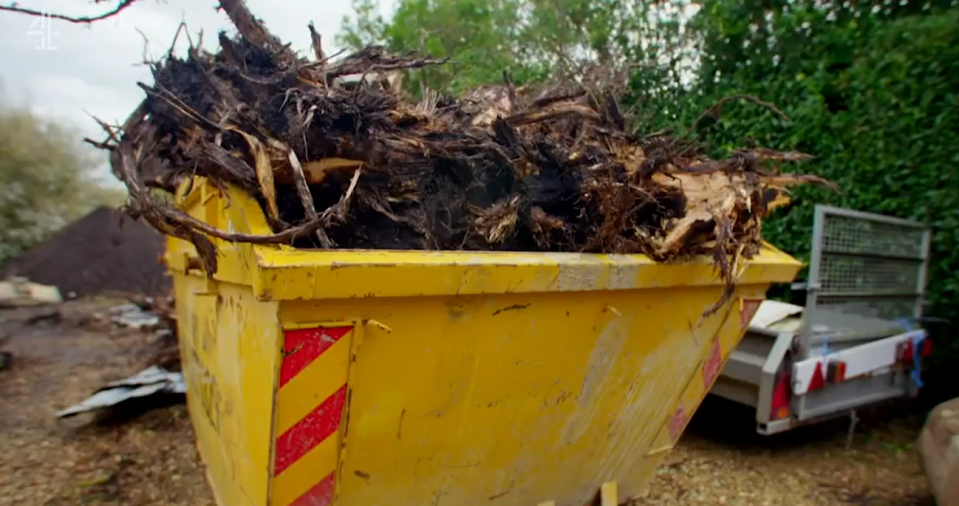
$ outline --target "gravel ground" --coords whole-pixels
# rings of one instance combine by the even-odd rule
[[[187,412],[183,405],[169,406],[132,418],[120,416],[92,423],[89,414],[57,422],[52,413],[87,397],[97,386],[142,370],[144,360],[133,351],[142,348],[149,338],[136,332],[95,330],[78,325],[79,316],[112,303],[67,303],[62,323],[23,324],[24,312],[0,311],[0,335],[13,335],[8,348],[15,354],[11,370],[0,371],[0,489],[0,506],[132,505],[207,506],[213,504],[198,457]],[[719,400],[708,398],[650,486],[650,492],[636,504],[653,505],[741,505],[745,506],[858,505],[920,506],[934,504],[912,445],[921,427],[922,417],[890,413],[864,416],[848,448],[846,422],[827,423],[770,439],[753,433],[749,412]]]
[[[772,437],[756,435],[751,424],[751,413],[725,400],[709,398],[697,413],[677,447],[668,457],[650,487],[649,496],[639,504],[662,505],[713,505],[772,506],[837,505],[878,506],[935,506],[913,445],[924,421],[922,416],[886,412],[864,413],[850,441],[848,434],[848,420],[839,420]]]

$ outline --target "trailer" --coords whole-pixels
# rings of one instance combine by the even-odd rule
[[[921,377],[922,359],[930,354],[932,343],[922,324],[931,320],[922,316],[931,230],[919,222],[822,205],[816,206],[808,282],[791,286],[806,293],[804,306],[764,299],[751,320],[742,341],[731,354],[710,393],[755,408],[756,431],[767,436],[828,419],[849,416],[854,423],[858,409],[916,396],[923,383]]]

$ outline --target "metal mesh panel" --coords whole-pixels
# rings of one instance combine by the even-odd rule
[[[849,292],[853,293],[870,292],[915,293],[922,268],[922,260],[905,260],[874,257],[865,257],[833,255],[823,252],[820,265],[820,283],[822,291],[831,292]]]
[[[885,217],[827,207],[820,210],[819,231],[820,243],[814,246],[814,256],[818,255],[818,287],[815,291],[815,306],[842,312],[892,319],[913,316],[921,297],[919,293],[925,271],[925,228],[892,221]]]
[[[817,306],[840,312],[882,318],[891,320],[912,317],[916,300],[912,297],[900,297],[896,298],[884,297],[817,297]]]
[[[909,258],[920,260],[924,258],[923,243],[924,229],[891,223],[827,213],[823,225],[823,252],[891,256]]]

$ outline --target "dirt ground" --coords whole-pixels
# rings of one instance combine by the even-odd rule
[[[137,353],[150,338],[133,330],[107,331],[79,325],[84,314],[116,303],[112,301],[66,303],[63,322],[40,322],[27,326],[24,320],[38,310],[0,310],[0,336],[12,336],[7,348],[15,354],[11,368],[0,373],[0,506],[133,505],[214,505],[198,457],[186,408],[182,403],[150,411],[135,418],[121,416],[91,424],[90,414],[58,422],[53,412],[83,400],[102,383],[135,373],[144,367],[144,357]],[[884,413],[864,415],[847,449],[847,423],[829,423],[774,438],[764,438],[753,433],[749,412],[719,400],[708,399],[650,486],[649,495],[636,503],[646,505],[836,505],[905,506],[934,505],[912,444],[921,426],[922,416]]]
[[[650,489],[648,498],[639,504],[664,505],[731,505],[754,506],[814,505],[899,506],[934,506],[935,502],[927,488],[927,482],[913,445],[925,419],[920,415],[886,412],[862,414],[850,443],[848,419],[826,423],[773,437],[761,436],[754,432],[749,411],[722,399],[707,398],[682,437],[679,445],[666,460]]]
[[[178,405],[150,411],[131,421],[125,421],[122,414],[101,423],[91,423],[92,414],[61,420],[54,417],[56,411],[82,401],[106,382],[122,378],[144,369],[147,357],[132,350],[143,350],[152,338],[135,330],[113,331],[82,327],[80,319],[98,309],[118,304],[110,300],[65,303],[63,323],[41,322],[27,326],[24,319],[38,310],[0,310],[0,334],[13,337],[6,348],[14,354],[11,368],[0,372],[0,481],[0,506],[127,505],[213,505],[195,447],[192,431],[185,406]]]

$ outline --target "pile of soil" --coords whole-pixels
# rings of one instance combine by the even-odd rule
[[[9,261],[0,268],[0,278],[11,276],[25,277],[34,282],[56,286],[65,297],[72,293],[79,297],[113,291],[149,294],[167,293],[171,284],[160,258],[165,248],[165,238],[146,223],[132,219],[123,212],[106,207],[99,207],[84,217],[59,231],[49,239]]]
[[[806,155],[759,149],[739,151],[726,160],[708,160],[696,143],[664,135],[639,136],[627,129],[616,87],[602,72],[590,72],[591,79],[516,88],[506,73],[502,84],[485,86],[457,98],[429,93],[421,101],[408,97],[386,75],[445,62],[417,56],[392,54],[371,46],[335,62],[325,56],[313,26],[314,61],[299,58],[253,17],[242,0],[226,0],[220,3],[238,30],[238,36],[219,35],[220,50],[214,55],[193,47],[186,58],[170,56],[152,66],[154,85],[139,84],[148,95],[120,129],[106,127],[110,137],[98,146],[110,150],[114,173],[127,184],[131,194],[130,213],[144,218],[162,232],[194,243],[209,275],[218,267],[213,238],[234,242],[289,243],[308,248],[504,250],[646,254],[659,262],[706,254],[712,256],[730,294],[738,261],[759,251],[762,217],[779,204],[787,186],[810,181],[824,183],[816,177],[780,173],[762,162],[806,159]],[[269,236],[230,234],[192,218],[176,208],[153,202],[147,187],[169,189],[192,176],[203,176],[218,185],[233,185],[258,199],[275,233]],[[343,78],[360,75],[349,84]]]

